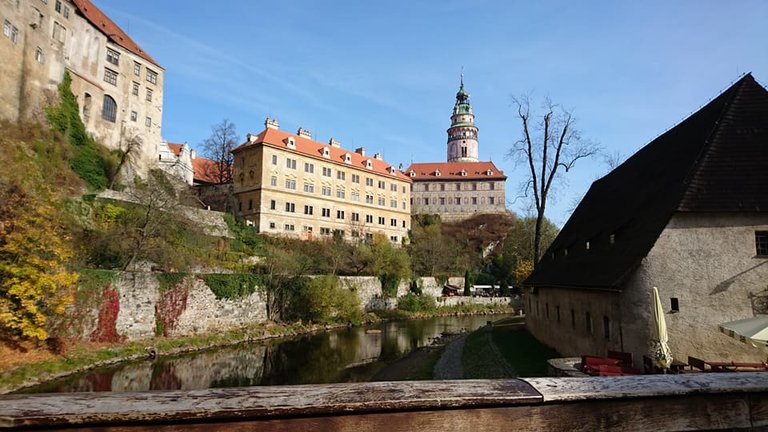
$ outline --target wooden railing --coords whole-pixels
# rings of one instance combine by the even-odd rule
[[[96,431],[204,431],[225,429],[269,431],[375,431],[538,431],[653,430],[708,430],[733,429],[768,430],[768,373],[699,374],[572,378],[537,378],[513,380],[480,380],[364,383],[126,393],[84,393],[1,396],[0,401],[0,427],[53,430],[76,427]]]

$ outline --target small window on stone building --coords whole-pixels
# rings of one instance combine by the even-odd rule
[[[679,302],[678,298],[672,297],[671,299],[670,297],[671,303],[671,311],[674,312],[679,312]]]
[[[36,62],[41,63],[45,62],[44,61],[44,54],[42,48],[38,47],[37,46],[35,54],[35,58]]]
[[[615,234],[610,234],[609,237],[609,244],[611,245],[615,244]]]
[[[84,95],[83,111],[83,115],[85,119],[88,119],[90,116],[92,100],[92,96],[88,93],[86,92]]]
[[[274,200],[270,200],[270,209],[272,210],[276,210],[276,201]]]
[[[768,231],[755,231],[755,239],[757,256],[768,257]]]
[[[591,242],[590,241],[586,241],[585,244],[585,248],[586,250],[590,250],[591,246]]]
[[[570,310],[571,318],[571,324],[573,329],[576,329],[576,325],[575,310],[573,309]]]
[[[131,121],[136,122],[138,117],[138,113],[135,111],[131,111],[130,117]]]
[[[608,317],[604,315],[603,320],[603,325],[604,337],[606,340],[610,340],[610,321]]]
[[[593,327],[590,312],[586,312],[585,315],[585,328],[588,334],[593,334]]]
[[[249,199],[248,204],[248,210],[253,210],[253,200],[251,199]]]

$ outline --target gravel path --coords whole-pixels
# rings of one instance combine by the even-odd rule
[[[441,357],[436,364],[433,371],[433,379],[438,380],[463,379],[462,355],[467,335],[465,334],[450,342],[446,347]]]

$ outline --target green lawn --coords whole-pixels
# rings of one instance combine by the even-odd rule
[[[525,330],[524,325],[501,325],[493,327],[492,338],[502,356],[517,373],[518,377],[538,377],[547,376],[547,359],[560,357],[559,353],[553,349],[541,343]]]

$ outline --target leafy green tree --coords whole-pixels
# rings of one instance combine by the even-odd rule
[[[401,280],[410,278],[411,272],[411,264],[409,256],[403,248],[397,248],[382,234],[376,233],[368,246],[370,250],[371,261],[367,269],[369,273],[378,276],[382,283],[382,287],[384,291],[384,295],[392,297],[396,296],[398,284]]]

